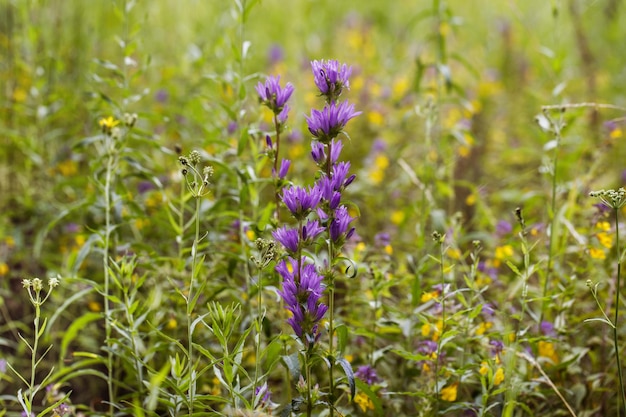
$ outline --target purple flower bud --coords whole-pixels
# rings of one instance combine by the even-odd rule
[[[359,366],[359,367],[355,373],[356,378],[357,377],[369,385],[371,385],[380,382],[380,378],[378,376],[376,370],[372,366],[368,365]]]
[[[286,159],[282,159],[279,171],[278,178],[282,180],[283,179],[284,179],[287,174],[291,164],[291,161]]]
[[[312,151],[311,152],[312,157],[316,164],[320,165],[324,163],[326,158],[325,149],[325,145],[318,141],[312,141],[311,144]]]
[[[266,145],[271,151],[273,148],[273,143],[271,138],[270,135],[266,135]]]

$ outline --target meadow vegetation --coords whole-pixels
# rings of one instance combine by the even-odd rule
[[[6,0],[0,8],[0,416],[532,416],[626,416],[623,370],[626,341],[622,271],[625,209],[626,55],[621,51],[626,32],[626,6],[618,0],[487,1],[165,0]]]

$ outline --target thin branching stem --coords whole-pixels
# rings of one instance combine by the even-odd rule
[[[620,388],[621,398],[618,399],[617,413],[617,417],[620,415],[620,401],[623,402],[625,415],[626,415],[626,393],[624,385],[622,368],[621,366],[620,353],[618,339],[618,325],[620,301],[621,283],[621,253],[619,237],[618,208],[614,208],[614,216],[616,231],[616,246],[617,268],[617,272],[615,294],[615,313],[613,327],[613,338]]]

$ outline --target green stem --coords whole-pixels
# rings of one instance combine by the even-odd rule
[[[334,245],[330,233],[330,229],[334,216],[332,210],[329,209],[328,218],[328,243],[329,281],[328,285],[329,313],[329,399],[329,416],[334,417],[334,391],[335,387],[334,382],[334,366],[335,362],[334,349],[334,276],[333,272],[334,254]],[[332,141],[328,145],[326,165],[326,174],[328,179],[331,179],[332,167]]]
[[[32,411],[34,396],[38,390],[35,386],[36,366],[37,362],[36,357],[38,347],[39,337],[40,307],[39,303],[35,303],[34,334],[34,341],[32,349],[31,360],[31,374],[29,396],[28,410],[29,416]],[[37,295],[37,299],[39,299],[39,295]]]
[[[546,298],[548,293],[548,285],[553,266],[553,257],[555,235],[556,215],[557,174],[558,162],[558,155],[561,139],[561,119],[557,123],[548,117],[555,133],[556,146],[555,146],[552,170],[552,183],[550,213],[550,236],[548,248],[548,257],[546,274],[543,282],[542,297],[543,301],[538,321],[539,325],[543,320],[548,302]]]
[[[103,263],[104,279],[104,297],[105,329],[105,342],[107,346],[107,384],[109,399],[109,415],[113,417],[114,413],[113,405],[115,400],[114,395],[113,378],[113,356],[111,338],[111,312],[108,299],[110,288],[110,276],[108,262],[111,240],[111,213],[112,209],[111,194],[111,186],[113,179],[113,173],[116,165],[115,148],[111,138],[108,134],[106,137],[106,150],[108,154],[105,178],[105,186],[104,190],[105,198],[105,229],[103,255],[102,259]]]
[[[308,349],[305,355],[305,369],[307,389],[307,417],[311,417],[312,413],[313,405],[311,399],[312,383],[311,378],[310,359]]]
[[[442,318],[442,326],[437,343],[437,350],[434,367],[435,367],[435,391],[436,411],[435,415],[439,414],[439,387],[438,383],[439,369],[439,363],[441,351],[441,343],[445,330],[446,318],[445,287],[444,256],[443,237],[441,237],[439,242],[440,250],[440,272],[441,294]]]
[[[194,407],[195,383],[195,378],[193,358],[193,340],[192,317],[193,309],[195,304],[194,299],[195,295],[193,294],[197,264],[197,255],[200,239],[199,234],[200,226],[199,222],[200,218],[200,196],[198,192],[198,195],[194,195],[196,202],[194,217],[195,215],[195,235],[192,250],[192,261],[191,276],[187,298],[186,308],[187,320],[188,352],[189,385],[188,396],[189,403],[188,407],[190,415],[193,415]]]
[[[618,324],[620,300],[620,294],[621,288],[620,284],[621,280],[621,252],[619,238],[618,210],[616,207],[614,210],[616,230],[616,243],[617,265],[617,279],[615,293],[615,313],[613,331],[613,337],[617,368],[618,372],[621,395],[621,399],[618,398],[617,417],[620,415],[620,400],[624,405],[625,416],[626,414],[626,393],[623,380],[623,376],[620,358],[620,354],[618,340]]]

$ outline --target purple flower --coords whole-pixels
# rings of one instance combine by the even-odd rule
[[[307,190],[306,188],[295,186],[288,187],[283,190],[283,194],[282,201],[297,219],[302,219],[313,209],[317,206],[322,196],[321,192],[318,186],[316,185]]]
[[[326,157],[325,148],[324,144],[318,141],[312,141],[311,144],[312,152],[311,150],[311,155],[313,159],[316,163],[318,165],[322,165],[325,161]]]
[[[284,58],[284,51],[282,47],[278,44],[272,44],[269,49],[268,52],[268,59],[270,63],[271,64],[275,64],[283,60]]]
[[[334,103],[326,105],[322,111],[312,110],[310,117],[305,116],[308,126],[309,132],[321,142],[327,144],[341,132],[349,120],[362,113],[354,111],[354,105],[345,101],[338,104]]]
[[[155,97],[156,101],[160,103],[164,103],[168,100],[169,96],[168,91],[164,89],[160,89],[156,92]]]
[[[260,82],[256,85],[256,90],[259,95],[261,102],[273,111],[276,116],[277,114],[282,124],[286,119],[286,114],[282,114],[285,107],[289,108],[286,104],[295,89],[291,83],[287,83],[283,89],[279,84],[280,76],[269,76],[266,80],[264,84]]]
[[[389,233],[385,232],[380,232],[375,235],[374,238],[375,245],[379,247],[384,247],[390,244],[391,243],[391,239]]]
[[[540,325],[540,329],[541,331],[544,335],[553,337],[556,336],[556,332],[554,326],[551,322],[543,320]]]
[[[309,220],[305,226],[303,226],[303,239],[306,241],[311,241],[321,234],[325,229],[319,225],[319,220]]]
[[[356,371],[354,375],[369,385],[371,385],[380,382],[380,378],[378,376],[376,370],[372,366],[368,365],[363,365],[358,367],[357,371]]]
[[[336,142],[333,138],[330,143],[331,155],[331,163],[334,164],[336,163],[341,152],[343,148],[343,144],[341,140],[337,139]]]
[[[311,66],[314,77],[315,83],[322,95],[326,96],[329,102],[334,102],[341,94],[343,88],[349,89],[349,78],[352,72],[352,68],[335,60],[321,61],[315,60],[311,62]]]
[[[295,254],[298,250],[299,244],[299,237],[297,229],[291,229],[285,226],[284,226],[271,233],[273,234],[271,235],[288,250],[291,254]]]
[[[278,178],[282,180],[283,179],[285,178],[286,174],[287,174],[291,164],[291,161],[286,159],[281,159],[281,164],[279,169]]]
[[[235,133],[236,132],[238,128],[238,124],[234,121],[230,121],[227,126],[227,133],[231,135]]]
[[[504,346],[502,342],[498,340],[492,340],[488,343],[490,344],[492,353],[494,356],[500,354],[503,350]]]
[[[489,303],[484,303],[486,304],[483,304],[481,312],[484,316],[489,317],[493,317],[495,313],[495,309],[493,305]]]
[[[333,170],[332,181],[332,186],[335,191],[342,191],[345,187],[346,177],[348,173],[350,166],[350,162],[346,161],[343,161],[333,166]]]
[[[497,223],[496,228],[496,234],[499,236],[504,236],[512,232],[513,228],[511,224],[507,221],[505,220],[501,220]]]
[[[328,202],[330,210],[334,210],[338,207],[341,200],[341,193],[335,190],[333,186],[333,181],[324,175],[318,182],[318,185],[321,191],[323,199]]]
[[[437,351],[437,342],[430,340],[426,340],[421,342],[417,348],[417,352],[422,355],[426,355],[428,356]]]
[[[306,257],[302,257],[299,262],[289,257],[291,269],[283,259],[275,268],[283,279],[282,291],[278,291],[286,306],[292,315],[287,321],[301,341],[309,348],[319,339],[320,335],[318,328],[319,323],[329,307],[319,302],[325,288],[322,283],[323,277],[316,272],[314,264],[306,263]],[[294,273],[300,264],[299,273]]]
[[[331,222],[330,227],[330,236],[332,240],[336,242],[345,236],[347,240],[354,232],[354,228],[348,229],[349,225],[354,219],[348,213],[348,209],[344,206],[340,206],[335,212],[334,218]]]

